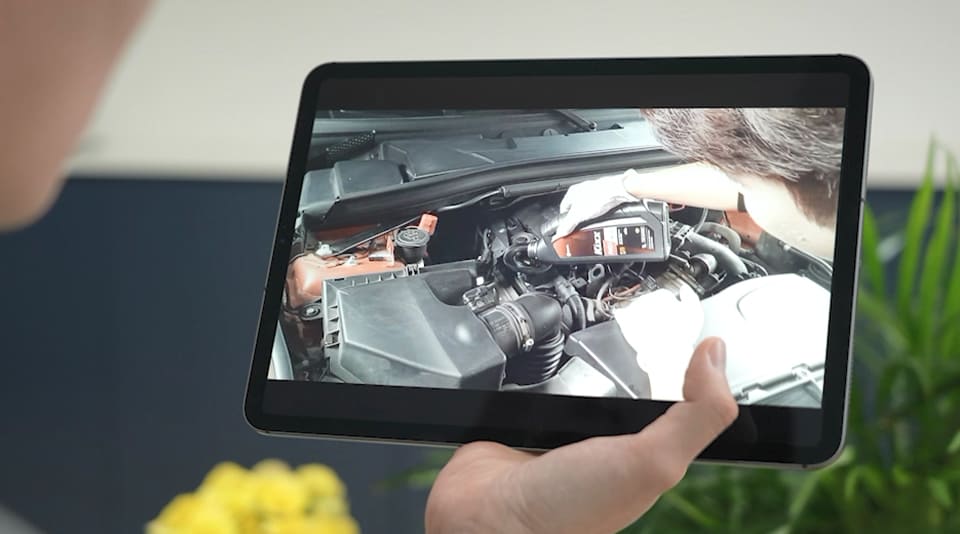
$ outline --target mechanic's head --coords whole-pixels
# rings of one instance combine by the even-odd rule
[[[775,180],[783,183],[793,196],[799,208],[811,219],[822,226],[831,226],[835,223],[844,125],[844,110],[840,108],[730,108],[699,109],[646,109],[641,112],[652,124],[660,141],[666,149],[689,161],[702,161],[715,165],[734,179],[755,178]]]

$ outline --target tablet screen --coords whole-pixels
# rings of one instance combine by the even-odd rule
[[[303,180],[268,377],[275,380],[532,393],[581,397],[682,400],[683,377],[695,345],[708,336],[722,336],[728,347],[727,376],[734,395],[741,404],[820,408],[831,300],[837,203],[845,115],[843,107],[753,107],[745,108],[481,109],[321,109],[316,112]]]

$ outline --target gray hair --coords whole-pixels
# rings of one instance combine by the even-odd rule
[[[641,112],[652,125],[660,141],[667,150],[689,161],[702,161],[718,167],[733,178],[748,176],[781,181],[791,193],[799,208],[809,217],[823,227],[835,224],[844,126],[844,108],[692,108],[687,109],[646,109]]]

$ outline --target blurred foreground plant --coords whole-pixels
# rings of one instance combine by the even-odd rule
[[[354,534],[358,532],[357,524],[349,514],[345,488],[342,482],[331,468],[318,464],[307,464],[294,469],[279,460],[265,460],[248,470],[234,463],[221,463],[209,472],[195,492],[180,495],[174,498],[146,528],[146,534]]]
[[[865,211],[855,350],[846,449],[835,463],[821,470],[804,472],[694,465],[683,481],[625,533],[763,533],[788,534],[837,532],[906,533],[960,532],[960,457],[960,258],[957,193],[960,176],[954,155],[932,141],[921,186],[915,194],[901,237],[904,245],[897,267],[897,280],[887,280],[875,218],[869,207]],[[434,451],[425,464],[386,481],[384,487],[404,485],[427,488],[450,455],[449,451]],[[946,175],[946,190],[937,206],[934,177],[942,172]]]

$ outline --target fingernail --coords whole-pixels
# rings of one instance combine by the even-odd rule
[[[726,357],[726,348],[725,343],[720,339],[719,338],[712,340],[708,350],[708,355],[712,365],[716,368],[725,371]]]

